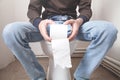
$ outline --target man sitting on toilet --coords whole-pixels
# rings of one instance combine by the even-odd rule
[[[72,26],[72,31],[68,37],[69,41],[71,41],[75,39],[87,41],[91,41],[91,42],[87,49],[85,50],[87,50],[83,58],[77,68],[74,74],[74,80],[89,80],[92,73],[100,64],[108,50],[112,47],[113,44],[116,39],[117,31],[115,27],[114,27],[112,23],[105,21],[98,21],[100,20],[94,21],[89,21],[92,15],[91,6],[91,0],[30,0],[30,1],[27,14],[29,18],[31,23],[27,22],[16,22],[9,24],[4,28],[3,35],[4,40],[7,45],[20,62],[23,66],[29,76],[30,76],[31,80],[45,80],[46,76],[46,75],[42,67],[38,62],[33,52],[30,48],[28,43],[30,42],[34,42],[44,40],[51,42],[52,38],[50,38],[48,34],[46,29],[48,25],[55,24],[56,24],[56,21],[61,21],[61,24],[70,25]],[[76,10],[77,6],[79,7],[78,12],[80,13],[78,16]],[[43,6],[46,9],[42,12],[43,7],[42,9]],[[41,16],[42,14],[42,18]]]

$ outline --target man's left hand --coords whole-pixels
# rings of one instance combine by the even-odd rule
[[[70,36],[68,37],[69,41],[73,40],[76,36],[78,32],[79,28],[83,22],[83,19],[81,18],[77,18],[79,19],[71,19],[64,22],[63,24],[68,25],[70,24],[72,27],[72,32]]]

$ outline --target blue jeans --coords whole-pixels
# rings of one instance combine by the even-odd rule
[[[90,78],[90,76],[95,69],[99,66],[102,60],[106,54],[108,50],[112,47],[113,44],[116,39],[117,35],[117,30],[114,26],[114,25],[109,22],[103,21],[91,21],[84,23],[79,29],[79,30],[78,34],[76,38],[80,40],[91,41],[90,45],[88,46],[86,50],[87,50],[83,58],[77,68],[74,74],[74,78],[77,80],[83,80],[83,78],[88,79]],[[34,27],[31,23],[27,22],[16,22],[9,24],[4,28],[3,33],[3,37],[6,44],[12,52],[17,58],[20,62],[29,76],[30,76],[31,80],[45,80],[46,75],[43,68],[38,62],[35,56],[35,55],[31,49],[28,43],[30,42],[34,42],[44,40],[39,31],[38,28]],[[56,21],[59,23],[64,23],[61,21]],[[71,29],[71,27],[67,28],[70,29]],[[49,28],[47,28],[48,30],[49,32]],[[68,36],[70,34],[69,32]],[[65,17],[64,15],[63,17]]]

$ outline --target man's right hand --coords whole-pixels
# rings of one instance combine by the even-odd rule
[[[39,24],[39,29],[41,34],[45,40],[51,42],[51,38],[48,36],[46,28],[48,25],[49,24],[54,24],[56,23],[52,20],[44,19],[46,20],[42,20]]]

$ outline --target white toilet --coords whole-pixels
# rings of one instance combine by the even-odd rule
[[[57,66],[55,68],[54,63],[52,50],[51,43],[46,41],[41,41],[41,48],[42,48],[44,53],[49,57],[49,65],[47,73],[47,80],[71,80],[71,77],[69,68],[64,68]],[[77,45],[77,40],[74,40],[70,42],[70,52],[72,55]]]

